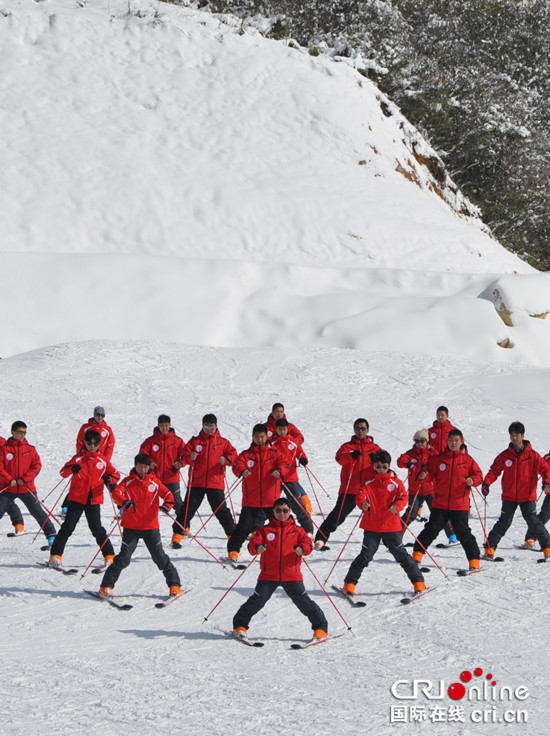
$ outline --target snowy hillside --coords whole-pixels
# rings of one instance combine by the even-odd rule
[[[92,2],[7,0],[0,15],[2,87],[0,170],[2,232],[0,242],[5,300],[19,303],[19,319],[4,323],[0,345],[1,357],[37,347],[83,339],[165,339],[184,343],[236,347],[261,345],[387,348],[388,341],[406,351],[462,356],[462,341],[440,340],[427,348],[425,334],[437,333],[452,314],[459,330],[471,333],[467,357],[490,361],[550,363],[550,339],[546,322],[528,315],[549,311],[546,302],[533,310],[522,286],[520,302],[525,317],[513,329],[505,325],[492,307],[494,283],[502,273],[532,274],[532,270],[493,241],[475,218],[456,214],[470,207],[448,182],[437,181],[423,164],[434,152],[367,79],[348,67],[262,38],[257,32],[190,9],[142,0],[129,16],[126,0]],[[406,326],[395,315],[407,312]],[[514,345],[506,351],[497,342]]]

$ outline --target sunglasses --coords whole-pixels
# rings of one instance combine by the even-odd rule
[[[276,507],[274,510],[275,513],[290,513],[290,509],[288,508],[280,507]]]

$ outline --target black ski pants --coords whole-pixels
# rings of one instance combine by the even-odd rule
[[[229,538],[227,547],[228,552],[239,551],[249,535],[258,528],[264,525],[265,521],[273,516],[272,507],[251,507],[243,506],[240,513],[239,520],[231,537]]]
[[[34,493],[30,492],[15,494],[4,492],[0,494],[0,520],[7,511],[14,524],[23,524],[23,519],[21,514],[14,501],[16,499],[22,502],[40,526],[46,538],[56,535],[55,528],[51,519],[47,519],[48,515],[38,500]],[[12,515],[14,507],[19,515],[20,521],[15,522]]]
[[[177,571],[170,559],[163,549],[159,529],[137,530],[125,528],[123,531],[121,551],[115,556],[114,562],[106,570],[101,583],[101,587],[114,587],[123,569],[127,567],[140,539],[144,541],[153,561],[162,572],[169,587],[180,585],[180,579]]]
[[[545,495],[541,508],[540,512],[538,514],[538,519],[545,527],[550,518],[550,494]],[[530,539],[534,539],[537,537],[536,530],[536,526],[531,526],[528,521],[528,528],[525,536],[525,540]]]
[[[291,507],[291,509],[298,522],[308,534],[313,534],[313,524],[309,515],[302,504],[301,497],[304,493],[303,489],[298,482],[287,482],[280,485]]]
[[[334,531],[344,522],[347,517],[356,507],[356,494],[339,494],[335,507],[327,516],[319,528],[315,536],[315,542],[320,541],[326,542]]]
[[[302,581],[278,581],[258,580],[254,593],[239,609],[235,615],[233,621],[233,628],[241,627],[248,628],[251,618],[263,608],[277,588],[281,587],[300,611],[304,615],[309,619],[313,630],[317,629],[328,630],[327,620],[322,610],[308,595]]]
[[[110,541],[107,537],[107,533],[101,522],[101,505],[88,503],[84,504],[69,500],[65,519],[59,531],[51,548],[51,554],[60,556],[63,554],[67,541],[73,533],[83,513],[85,514],[88,524],[90,530],[102,552],[103,556],[114,555],[114,549]]]
[[[539,518],[536,513],[536,501],[530,501],[519,503],[508,501],[502,501],[501,515],[491,530],[488,535],[488,541],[491,548],[496,549],[501,539],[506,533],[511,525],[518,506],[528,526],[528,530],[534,535],[531,538],[537,538],[543,550],[550,547],[550,536],[546,528]]]
[[[365,567],[367,567],[372,560],[382,541],[389,551],[405,572],[412,583],[423,582],[424,578],[417,564],[406,550],[403,544],[401,531],[381,533],[365,530],[361,550],[359,554],[353,561],[343,582],[350,583],[357,583]]]
[[[225,501],[225,495],[223,490],[219,489],[200,487],[192,487],[188,491],[185,498],[177,514],[177,523],[173,524],[172,529],[174,533],[180,534],[184,533],[182,528],[190,527],[190,523],[203,501],[206,494],[208,502],[217,519],[227,536],[231,536],[236,528],[236,525],[232,515]]]
[[[414,551],[423,552],[429,547],[443,529],[448,522],[450,522],[455,533],[464,550],[468,560],[479,559],[480,555],[479,547],[469,526],[467,510],[452,510],[432,508],[430,516],[423,529],[418,536],[417,540],[414,545]]]
[[[14,527],[17,525],[24,525],[23,517],[19,508],[15,502],[15,494],[11,494],[3,491],[0,495],[0,517],[1,519],[6,512],[9,515],[11,522]]]

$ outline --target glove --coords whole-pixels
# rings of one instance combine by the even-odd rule
[[[80,464],[76,463],[71,467],[71,470],[72,474],[77,474],[82,468],[82,466]]]
[[[305,457],[300,457],[298,461],[300,465],[304,467],[307,466],[308,462],[308,459]]]
[[[300,557],[303,556],[304,551],[302,546],[298,545],[297,544],[294,548],[296,555]]]
[[[490,488],[488,484],[486,483],[482,483],[481,490],[482,495],[485,497],[489,494],[490,490]]]
[[[108,483],[107,486],[109,491],[112,492],[116,488],[116,484],[114,483]]]
[[[357,460],[361,455],[361,452],[357,450],[355,450],[350,453],[353,460]]]
[[[131,509],[135,509],[135,504],[133,500],[128,500],[123,503],[123,504],[121,508],[121,512],[125,512]]]
[[[105,486],[110,488],[111,482],[111,478],[109,474],[106,474],[102,476],[102,479],[105,485]]]
[[[160,511],[161,511],[166,514],[170,514],[169,513],[172,507],[166,504],[162,504],[160,507]]]

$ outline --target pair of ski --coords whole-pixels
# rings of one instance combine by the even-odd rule
[[[343,636],[343,633],[327,636],[322,639],[316,639],[316,638],[304,643],[294,643],[290,645],[290,649],[295,650],[300,650],[321,644],[333,639]],[[258,648],[265,646],[265,642],[256,640],[252,640],[245,636],[236,635],[233,631],[232,635],[235,639],[247,646]]]
[[[332,588],[335,592],[346,599],[353,608],[362,608],[367,606],[366,602],[357,600],[354,594],[345,592],[343,589],[333,585]],[[426,588],[422,591],[413,594],[413,595],[400,599],[400,604],[407,605],[417,600],[429,592],[435,589],[435,587],[430,588]]]
[[[98,591],[86,590],[84,592],[94,598],[106,602],[113,607],[119,610],[127,611],[133,608],[133,604],[124,603],[120,603],[109,596],[103,596]],[[160,609],[165,608],[189,592],[190,588],[175,595],[170,595],[162,601],[155,603],[155,608]]]

